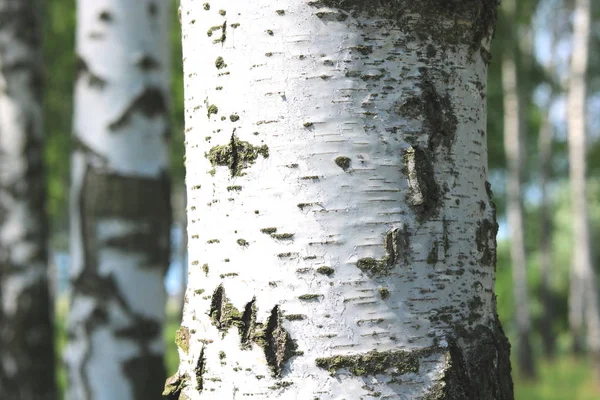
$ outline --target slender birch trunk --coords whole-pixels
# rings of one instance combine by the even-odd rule
[[[524,150],[523,128],[524,124],[522,116],[516,59],[516,45],[511,41],[503,54],[502,65],[502,75],[504,114],[504,146],[507,162],[506,184],[507,188],[507,216],[510,234],[511,257],[516,320],[518,339],[518,363],[521,373],[526,377],[531,378],[535,376],[535,371],[530,340],[531,328],[529,309],[526,266],[527,262],[525,251],[523,228],[522,189],[523,160]],[[504,3],[506,15],[511,24],[516,12],[516,4],[514,0],[510,0]]]
[[[179,296],[178,303],[178,311],[183,317],[183,311],[185,303],[185,293],[187,285],[187,279],[188,269],[187,265],[188,257],[188,253],[187,216],[187,202],[186,193],[184,193],[182,197],[183,199],[183,216],[181,220],[181,231],[180,254],[180,260],[181,264],[180,277],[181,283]],[[184,192],[185,190],[185,184],[184,186]]]
[[[600,372],[600,313],[598,302],[596,278],[590,255],[590,237],[588,223],[587,194],[586,183],[586,95],[587,87],[586,78],[588,63],[588,59],[591,17],[589,0],[577,0],[575,4],[574,17],[573,49],[571,59],[571,75],[568,93],[568,105],[569,159],[570,167],[569,176],[571,184],[571,202],[573,210],[573,221],[574,249],[571,280],[569,312],[569,320],[573,337],[576,344],[586,328],[587,332],[587,344]]]
[[[553,262],[552,257],[552,237],[551,208],[548,190],[551,174],[552,145],[553,131],[552,125],[549,119],[550,102],[547,109],[542,110],[540,131],[538,141],[539,165],[540,204],[540,240],[539,245],[540,289],[541,301],[543,308],[540,327],[540,332],[544,354],[548,359],[554,356],[556,337],[554,330],[554,305],[551,279],[553,270],[552,266]]]
[[[72,162],[71,218],[72,290],[68,330],[69,338],[66,357],[69,373],[69,395],[71,399],[152,399],[159,395],[164,374],[162,330],[165,317],[165,301],[164,276],[169,263],[170,233],[170,187],[168,171],[169,101],[170,57],[168,40],[170,3],[166,1],[79,0],[77,37],[78,73],[75,90],[74,143]]]
[[[1,0],[0,5],[0,398],[15,400],[41,399],[48,400],[56,399],[53,320],[48,278],[48,225],[46,211],[46,192],[43,156],[42,95],[41,23],[39,15],[41,4],[37,0],[15,1]]]
[[[186,151],[190,272],[183,320],[176,339],[181,360],[178,372],[167,381],[164,393],[167,398],[214,399],[327,399],[379,397],[389,399],[513,399],[508,344],[496,315],[493,286],[497,224],[487,177],[486,120],[486,82],[489,41],[496,14],[496,1],[467,0],[459,3],[402,1],[387,2],[268,0],[215,0],[207,2],[184,0],[182,4],[186,113]]]

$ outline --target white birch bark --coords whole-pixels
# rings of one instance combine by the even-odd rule
[[[519,369],[522,374],[527,377],[533,377],[535,372],[530,341],[531,322],[530,320],[526,269],[527,261],[525,250],[523,227],[522,192],[522,185],[524,146],[523,130],[524,124],[522,116],[516,59],[517,44],[510,41],[502,59],[502,74],[504,117],[504,146],[507,163],[506,179],[507,193],[507,217],[510,236],[510,241],[513,287],[515,298],[515,312],[518,337],[517,341]],[[514,0],[509,0],[503,3],[507,20],[512,22],[516,14],[516,5]],[[510,32],[517,29],[515,24]]]
[[[74,399],[154,399],[161,390],[160,381],[164,375],[162,330],[165,314],[164,275],[169,263],[170,219],[170,203],[168,161],[170,55],[168,42],[170,1],[79,0],[77,36],[78,74],[75,89],[74,146],[72,161],[71,219],[72,293],[68,327],[69,337],[66,356],[69,374],[69,398]]]
[[[590,255],[590,237],[588,223],[587,195],[586,182],[586,96],[587,88],[586,77],[588,65],[590,26],[590,0],[577,0],[575,4],[573,24],[574,28],[573,37],[573,49],[571,57],[571,74],[568,93],[568,107],[569,175],[571,186],[571,205],[573,209],[573,225],[574,243],[570,293],[569,316],[571,331],[576,342],[583,333],[583,329],[587,328],[587,345],[596,362],[600,368],[600,315],[595,274]]]
[[[177,374],[167,381],[164,396],[175,399],[333,399],[378,397],[388,399],[508,399],[512,397],[507,344],[496,316],[493,290],[496,222],[486,177],[485,98],[489,39],[495,18],[495,2],[465,1],[459,5],[402,1],[267,1],[217,0],[202,2],[183,0],[181,9],[185,82],[189,253],[189,279],[183,321],[177,335],[181,363]]]
[[[48,280],[48,228],[46,210],[46,192],[43,159],[41,25],[38,1],[15,1],[1,0],[0,5],[0,398],[18,400],[38,399],[43,400],[56,399],[53,322]]]

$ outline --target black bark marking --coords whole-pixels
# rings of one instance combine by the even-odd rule
[[[105,10],[101,12],[100,13],[98,17],[100,21],[107,23],[109,23],[113,21],[113,17],[111,13],[108,11]]]
[[[456,339],[450,337],[447,347],[441,348],[444,359],[444,372],[442,377],[422,399],[427,400],[443,400],[452,399],[477,400],[485,398],[500,400],[513,400],[513,385],[511,377],[511,369],[509,356],[510,346],[497,318],[492,323],[492,328],[480,324],[472,331],[465,331]],[[459,327],[458,332],[464,331]]]
[[[407,99],[401,104],[397,105],[395,110],[398,114],[408,118],[418,119],[422,118],[425,132],[429,135],[429,150],[434,153],[441,145],[446,151],[450,150],[456,138],[456,133],[458,121],[453,110],[452,104],[449,94],[441,95],[436,89],[434,83],[429,79],[426,68],[421,68],[421,80],[418,86],[421,90],[420,95],[411,97]]]
[[[479,220],[476,232],[476,240],[477,250],[482,254],[480,261],[483,265],[492,266],[496,266],[496,237],[498,229],[498,223],[494,220],[484,219],[480,221]]]
[[[158,12],[158,8],[155,2],[151,2],[148,6],[148,13],[151,17],[155,17],[156,16]]]
[[[254,297],[253,300],[246,304],[244,312],[241,318],[241,322],[239,326],[239,333],[241,340],[241,345],[242,349],[250,349],[253,338],[254,332],[256,328],[256,315],[257,309],[256,304],[256,300]]]
[[[137,67],[142,71],[144,72],[148,72],[154,70],[158,70],[161,68],[160,63],[158,60],[151,55],[145,54],[147,55],[142,56],[136,63]]]
[[[196,389],[200,392],[202,392],[204,388],[204,375],[206,371],[206,361],[204,352],[206,351],[204,345],[201,350],[198,358],[197,363],[194,369],[194,373],[196,377]]]
[[[90,69],[85,60],[82,57],[78,56],[77,57],[75,68],[75,74],[76,80],[86,77],[88,78],[88,85],[92,88],[96,89],[101,90],[107,85],[107,81],[98,75],[94,74]]]
[[[110,130],[115,131],[122,128],[128,124],[132,116],[136,111],[148,118],[151,118],[157,116],[166,116],[168,111],[167,103],[164,92],[162,89],[155,87],[150,87],[145,90],[132,101],[128,108],[124,111],[122,115],[109,125]]]

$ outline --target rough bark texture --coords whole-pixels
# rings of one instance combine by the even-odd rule
[[[588,65],[588,60],[590,29],[590,0],[577,0],[575,4],[574,17],[573,50],[571,58],[571,78],[568,92],[569,168],[569,175],[571,186],[571,204],[573,211],[573,222],[574,248],[570,291],[569,318],[572,335],[576,344],[584,333],[584,328],[587,328],[587,345],[596,362],[600,365],[600,314],[597,291],[596,278],[590,255],[590,236],[588,222],[587,192],[586,185],[586,98],[587,90],[586,77]]]
[[[42,97],[41,22],[39,17],[40,5],[38,1],[20,1],[2,0],[0,4],[0,399],[27,400],[32,399],[49,400],[56,399],[54,347],[52,308],[48,285],[48,231],[46,209],[46,193],[43,160],[42,114],[41,109]]]
[[[495,20],[496,1],[268,1],[219,0],[204,2],[182,1],[186,115],[186,151],[190,272],[183,321],[176,338],[181,361],[178,373],[169,379],[163,395],[175,399],[371,399],[513,399],[508,343],[497,319],[493,289],[497,225],[486,170],[485,100],[489,41]]]
[[[511,41],[503,54],[502,67],[503,100],[504,108],[504,146],[507,162],[506,182],[507,190],[507,216],[510,234],[510,247],[517,332],[517,348],[518,362],[521,374],[529,378],[535,377],[535,370],[530,339],[531,329],[531,320],[529,310],[527,275],[527,259],[525,251],[525,241],[523,229],[522,190],[522,181],[525,150],[523,132],[524,125],[521,106],[516,59],[517,44]],[[506,18],[511,24],[515,17],[516,0],[509,0],[503,3]]]
[[[74,140],[72,163],[71,217],[72,290],[68,329],[69,337],[66,356],[69,375],[69,395],[71,399],[151,399],[159,396],[164,378],[162,331],[165,309],[164,275],[168,266],[171,216],[168,164],[169,103],[169,78],[170,66],[168,41],[170,5],[168,1],[79,0],[77,37],[78,73],[75,91]]]

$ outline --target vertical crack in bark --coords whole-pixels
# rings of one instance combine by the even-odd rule
[[[250,349],[253,337],[254,332],[256,327],[256,314],[257,310],[256,303],[256,297],[252,301],[246,304],[244,312],[241,318],[241,322],[239,326],[239,332],[241,341],[241,345],[242,349]]]
[[[231,151],[231,168],[230,166],[232,177],[234,176],[234,171],[238,171],[239,163],[239,157],[238,146],[237,146],[235,134],[236,128],[234,128],[232,134],[230,141]]]
[[[204,387],[204,375],[206,371],[205,348],[205,346],[202,346],[194,371],[196,378],[196,389],[201,393]]]
[[[225,334],[230,327],[234,325],[240,326],[241,316],[239,312],[227,299],[223,285],[222,284],[217,287],[212,296],[211,305],[209,314],[214,325]]]
[[[283,327],[282,317],[279,306],[275,306],[272,310],[267,322],[262,338],[260,340],[264,350],[266,358],[272,372],[275,377],[280,377],[285,363],[287,360],[296,354],[297,345],[292,339],[288,332]]]

